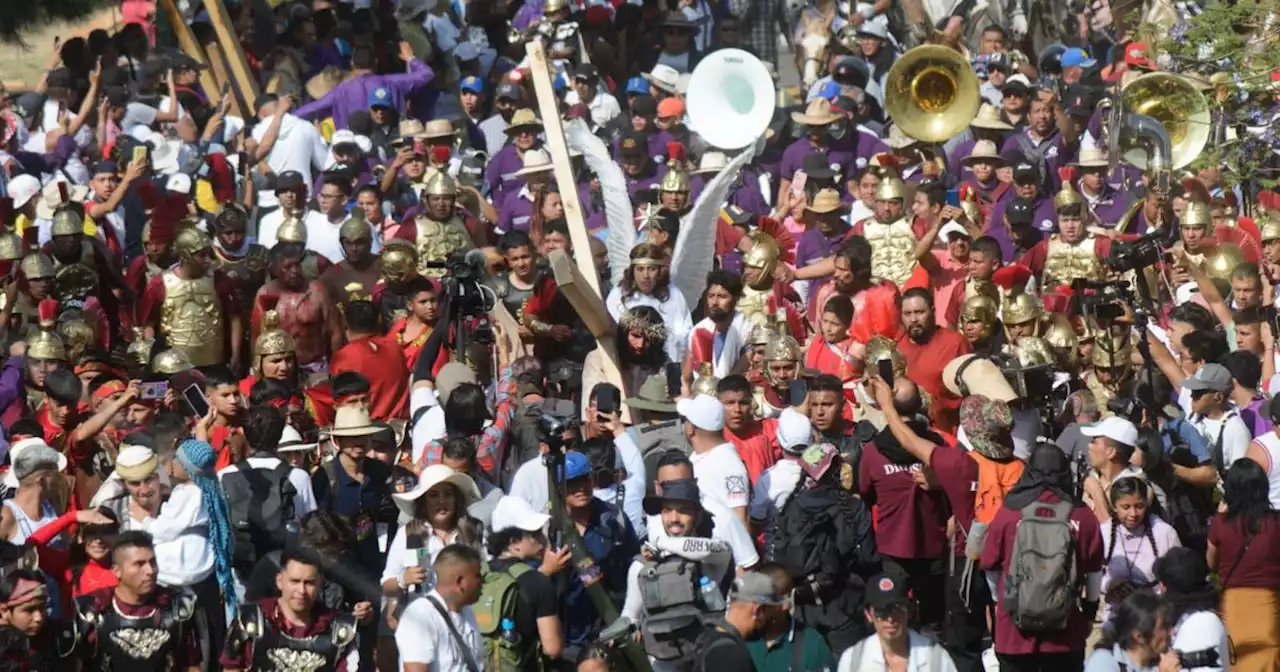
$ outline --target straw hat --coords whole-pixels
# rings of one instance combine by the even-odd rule
[[[663,64],[659,64],[654,66],[653,70],[648,73],[642,73],[642,77],[656,87],[668,93],[674,94],[678,92],[680,73],[672,67]]]
[[[514,173],[514,177],[522,177],[527,175],[548,172],[553,170],[553,164],[550,156],[545,150],[537,149],[525,151],[523,158],[523,167]]]
[[[344,81],[346,76],[344,71],[334,66],[327,66],[307,81],[304,87],[308,95],[314,100],[322,98]]]
[[[87,186],[69,183],[64,179],[51,181],[41,189],[40,198],[36,203],[36,216],[40,219],[52,220],[55,214],[55,209],[64,203],[62,199],[59,185],[65,184],[68,194],[67,202],[84,203],[90,194]]]
[[[710,151],[703,154],[700,160],[699,165],[695,170],[691,171],[693,175],[718,173],[726,167],[728,162],[726,155],[720,152]]]
[[[1097,147],[1085,147],[1080,150],[1077,161],[1070,164],[1071,165],[1083,168],[1100,167],[1105,167],[1109,166],[1109,159],[1105,149]]]
[[[399,135],[398,140],[402,141],[422,137],[425,129],[421,121],[410,118],[400,120],[398,131]]]
[[[277,453],[313,451],[317,447],[318,443],[305,443],[299,432],[291,426],[286,425],[281,435],[281,438],[276,449]]]
[[[824,98],[813,99],[808,103],[804,112],[792,112],[791,117],[794,122],[811,126],[822,126],[831,124],[840,119],[841,115],[832,111],[830,101]]]
[[[454,128],[451,122],[446,119],[434,119],[427,122],[422,133],[421,137],[428,139],[436,138],[451,137],[455,134]]]
[[[371,421],[368,411],[363,406],[354,405],[337,407],[333,426],[328,435],[335,437],[359,437],[372,435],[381,432],[382,428]]]
[[[970,123],[970,126],[977,128],[993,130],[1013,130],[1013,126],[1002,120],[1000,116],[1000,112],[995,106],[988,103],[985,103],[980,106],[978,113]]]
[[[994,142],[987,140],[981,140],[976,142],[972,150],[969,155],[961,159],[961,164],[966,166],[978,162],[988,163],[1000,166],[1004,165],[1005,161],[999,152]]]
[[[523,108],[516,111],[513,115],[510,123],[506,130],[507,135],[513,134],[519,129],[524,128],[535,127],[540,129],[544,126],[538,119],[533,111],[527,108]]]
[[[414,489],[406,493],[392,493],[393,500],[402,513],[410,517],[414,517],[415,502],[433,487],[442,483],[450,483],[456,487],[462,499],[457,505],[458,511],[464,511],[468,505],[481,499],[479,489],[469,475],[455,471],[442,463],[426,467],[422,472]]]
[[[990,399],[1008,403],[1018,398],[999,367],[991,361],[969,354],[954,359],[945,366],[942,377],[944,384],[949,391],[958,396],[963,397],[973,394],[982,394]],[[962,379],[964,384],[963,389],[959,383]]]
[[[812,203],[806,206],[806,210],[819,214],[824,214],[834,212],[843,208],[844,206],[837,191],[833,189],[827,188],[819,191],[815,197]]]

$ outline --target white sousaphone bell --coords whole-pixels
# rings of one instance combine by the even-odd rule
[[[706,55],[693,72],[688,84],[686,99],[690,128],[714,148],[731,151],[744,148],[756,142],[766,131],[773,117],[775,106],[775,87],[773,79],[765,65],[755,56],[739,49],[721,49]]]

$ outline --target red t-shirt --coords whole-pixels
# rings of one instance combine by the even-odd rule
[[[751,425],[750,429],[741,438],[725,428],[724,435],[735,447],[747,470],[752,486],[754,486],[761,474],[781,459],[781,448],[777,441],[777,420],[770,418]]]
[[[1273,514],[1264,521],[1259,531],[1250,544],[1247,534],[1238,527],[1238,521],[1227,521],[1225,513],[1218,513],[1211,521],[1209,542],[1218,549],[1218,575],[1225,578],[1225,588],[1275,588],[1280,571],[1280,515]],[[1245,543],[1249,543],[1248,551],[1243,553]]]
[[[922,489],[915,482],[914,473],[923,468],[923,464],[899,465],[888,460],[872,442],[865,443],[859,466],[859,493],[868,506],[875,505],[876,543],[881,554],[900,559],[935,558],[944,556],[948,547],[946,530],[949,514],[945,496],[942,492]]]
[[[957,525],[962,534],[957,536],[956,556],[964,556],[965,540],[974,520],[975,496],[979,474],[977,462],[964,450],[947,445],[936,446],[930,457],[930,467],[936,479],[946,496]]]
[[[1015,655],[1038,653],[1063,653],[1084,650],[1092,625],[1079,609],[1073,609],[1066,629],[1058,632],[1026,634],[1015,627],[1003,605],[997,604],[994,633],[995,649],[998,654]],[[1021,520],[1021,512],[1004,506],[998,511],[989,528],[979,563],[981,571],[996,571],[999,575],[996,596],[1003,595],[1004,572],[1011,564],[1016,530]],[[1077,505],[1071,515],[1071,525],[1075,533],[1076,568],[1082,582],[1088,574],[1103,571],[1103,543],[1096,515],[1084,505]],[[1051,491],[1046,491],[1037,500],[1048,503],[1056,503],[1061,500]]]
[[[942,379],[943,369],[955,358],[971,352],[972,348],[965,338],[957,332],[938,327],[927,344],[917,344],[904,334],[897,342],[898,348],[907,363],[907,375],[932,397],[932,412],[934,424],[944,431],[954,433],[958,425],[958,411],[961,399],[946,389]]]
[[[335,354],[330,366],[330,373],[334,376],[345,371],[359,372],[368,378],[370,386],[370,417],[375,420],[384,420],[408,417],[409,389],[410,376],[401,347],[392,339],[386,337],[366,337],[353,340]]]
[[[117,585],[118,581],[110,567],[103,566],[93,561],[88,561],[80,571],[78,579],[72,587],[74,597],[80,597],[104,588],[112,588]],[[68,571],[68,581],[71,577],[72,572]]]

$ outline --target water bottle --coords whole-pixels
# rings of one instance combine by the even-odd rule
[[[705,608],[712,613],[719,613],[725,611],[726,607],[724,598],[718,587],[709,577],[703,576],[700,582],[700,594]]]
[[[502,640],[507,643],[510,647],[515,648],[519,647],[521,638],[519,634],[515,632],[513,619],[503,618],[500,623]]]

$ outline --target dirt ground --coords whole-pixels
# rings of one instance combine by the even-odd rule
[[[0,79],[10,91],[34,88],[47,68],[53,49],[53,38],[60,37],[63,41],[75,37],[85,37],[93,30],[100,28],[112,30],[119,25],[119,8],[110,8],[101,11],[91,17],[73,24],[63,23],[51,24],[43,29],[24,35],[27,45],[0,44]],[[35,1],[31,0],[11,0],[16,1]]]

